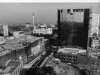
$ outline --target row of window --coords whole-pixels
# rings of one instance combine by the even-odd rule
[[[71,11],[74,12],[83,12],[85,10],[83,9],[67,9],[67,13],[71,13]],[[63,13],[63,10],[61,10],[61,13]]]
[[[79,64],[77,63],[86,64],[89,63],[87,61],[87,57],[86,56],[78,55],[68,54],[58,53],[58,55],[56,57],[60,59],[61,61],[73,63],[76,63]]]

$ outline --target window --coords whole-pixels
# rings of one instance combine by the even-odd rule
[[[68,9],[67,12],[70,13],[70,9]]]

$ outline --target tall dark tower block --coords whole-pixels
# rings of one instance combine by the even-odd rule
[[[90,9],[60,9],[62,10],[58,10],[58,41],[59,45],[69,47],[80,47],[84,49],[87,49],[88,33],[89,22],[90,10]]]

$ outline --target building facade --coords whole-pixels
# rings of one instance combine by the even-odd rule
[[[93,33],[97,33],[98,36],[100,36],[99,30],[100,24],[100,14],[91,14],[90,27],[89,37],[90,35],[91,37]]]
[[[70,47],[69,46],[81,47],[85,49],[87,49],[87,44],[88,34],[89,20],[90,13],[90,9],[59,9],[58,12],[58,33],[59,45]]]

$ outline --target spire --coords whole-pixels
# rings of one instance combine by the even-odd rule
[[[34,25],[34,11],[33,13],[33,27]]]

